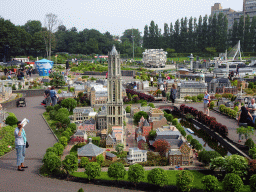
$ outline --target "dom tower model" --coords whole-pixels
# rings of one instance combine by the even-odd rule
[[[108,58],[108,90],[107,111],[107,123],[108,129],[113,127],[111,126],[122,126],[123,124],[123,116],[124,112],[123,109],[122,88],[122,77],[121,73],[120,56],[117,51],[115,47],[116,46],[113,46],[112,51],[109,53]]]

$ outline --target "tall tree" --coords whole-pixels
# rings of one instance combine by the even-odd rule
[[[198,48],[198,37],[196,32],[197,30],[198,25],[197,24],[197,18],[194,18],[193,31],[194,31],[193,36],[193,42],[194,50],[197,50]]]
[[[149,48],[149,41],[148,43],[149,39],[148,40],[149,36],[149,32],[148,25],[145,25],[144,29],[143,44],[144,49],[145,48]]]
[[[46,48],[47,54],[48,59],[51,60],[52,44],[53,46],[54,36],[54,32],[57,30],[60,23],[60,21],[58,19],[57,15],[50,13],[51,14],[46,14],[45,19],[45,26],[47,30],[47,31],[43,33],[45,41]]]
[[[151,49],[155,49],[156,45],[156,37],[155,24],[153,20],[152,20],[149,27],[149,48]]]
[[[250,18],[248,14],[247,15],[245,22],[244,35],[244,44],[243,42],[244,48],[244,52],[249,52],[250,50],[249,51],[251,39],[250,32]]]
[[[250,50],[251,52],[255,52],[256,51],[255,47],[256,39],[256,17],[255,15],[252,19],[250,30],[251,41],[250,44]]]
[[[238,41],[238,24],[237,20],[235,20],[233,25],[231,33],[232,33],[231,38],[231,45],[232,47],[236,45]]]
[[[31,35],[33,36],[36,32],[40,32],[42,28],[42,25],[40,21],[34,20],[29,20],[29,22],[28,20],[24,26],[23,26],[26,31],[27,32]]]
[[[162,44],[164,49],[166,50],[167,47],[168,49],[168,43],[170,39],[170,32],[169,27],[167,23],[164,23],[164,30],[163,37],[162,41],[163,39]]]
[[[174,40],[174,45],[176,52],[180,52],[181,48],[180,45],[180,35],[179,37],[180,33],[180,24],[179,19],[175,22],[174,29],[174,36],[173,34]]]
[[[168,46],[169,44],[169,48],[174,48],[174,35],[173,37],[174,32],[173,25],[174,24],[170,23],[170,38]]]
[[[188,53],[192,52],[194,47],[193,44],[193,20],[192,15],[189,20],[188,34],[187,47],[187,51]]]
[[[127,40],[129,40],[130,43],[133,43],[133,39],[132,36],[134,36],[134,44],[138,46],[140,45],[141,41],[141,32],[137,29],[126,29],[123,33],[123,34],[120,39],[121,39],[122,43],[123,42]]]
[[[241,50],[242,51],[244,51],[244,45],[243,47],[244,43],[244,16],[242,15],[239,20],[238,29],[238,40],[240,40]]]
[[[203,18],[202,33],[202,43],[203,49],[201,49],[204,53],[206,46],[207,48],[208,42],[207,34],[208,22],[208,17],[206,14]]]

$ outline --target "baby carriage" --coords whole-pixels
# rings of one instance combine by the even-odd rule
[[[20,98],[17,102],[16,106],[17,104],[17,107],[26,107],[26,103],[25,98]]]

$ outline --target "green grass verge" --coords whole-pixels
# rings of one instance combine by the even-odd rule
[[[193,174],[194,178],[193,184],[193,188],[199,189],[203,189],[203,186],[201,182],[202,179],[205,175],[197,171],[193,170],[189,171]],[[167,172],[169,179],[168,185],[172,185],[175,186],[176,184],[176,176],[179,171],[177,170],[167,170]],[[114,179],[109,177],[107,173],[108,172],[101,172],[101,174],[100,176],[95,178],[95,179],[104,180],[116,180]],[[83,172],[73,172],[75,173],[71,174],[72,176],[82,178],[87,178],[87,175]],[[250,190],[250,189],[249,185],[245,185],[240,192],[249,192]],[[143,182],[148,182],[147,179],[147,175],[148,175],[150,171],[146,169],[145,174],[145,178]],[[124,178],[125,179],[120,179],[123,181],[128,181],[128,174],[126,174]],[[221,192],[223,189],[222,182],[219,182],[219,187]]]
[[[56,135],[59,140],[61,136],[61,134],[57,131],[56,130],[56,126],[54,124],[58,121],[51,120],[49,114],[50,113],[44,112],[43,115],[50,127],[53,131],[55,135]]]

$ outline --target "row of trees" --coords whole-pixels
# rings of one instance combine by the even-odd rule
[[[247,52],[254,52],[256,39],[255,31],[256,29],[256,17],[253,17],[252,22],[247,14],[244,24],[244,16],[240,16],[239,23],[236,19],[232,28],[228,30],[228,22],[227,17],[221,13],[217,15],[209,16],[205,15],[204,17],[200,16],[199,19],[190,17],[189,19],[186,17],[176,21],[174,25],[171,22],[170,27],[166,22],[164,25],[164,32],[162,33],[157,24],[153,21],[151,21],[150,26],[146,25],[144,29],[143,43],[143,47],[149,49],[155,49],[164,48],[170,55],[175,52],[178,53],[186,53],[195,52],[199,53],[206,52],[210,53],[221,52],[225,52],[225,50],[236,45],[240,39],[241,43],[241,47],[242,51]]]
[[[127,29],[120,38],[112,35],[109,32],[101,33],[97,30],[93,29],[85,29],[81,31],[77,31],[76,27],[72,27],[71,29],[67,29],[61,22],[55,14],[47,14],[45,17],[45,22],[43,26],[40,21],[34,20],[29,20],[25,25],[19,26],[15,26],[10,20],[6,20],[0,16],[0,51],[1,57],[10,57],[19,55],[30,56],[28,55],[37,56],[43,56],[51,59],[52,52],[66,52],[76,54],[107,54],[111,49],[113,44],[115,44],[118,51],[128,56],[132,56],[133,46],[133,40],[134,38],[135,55],[141,56],[142,52],[141,41],[141,32],[137,29]],[[122,40],[122,43],[117,40]]]

